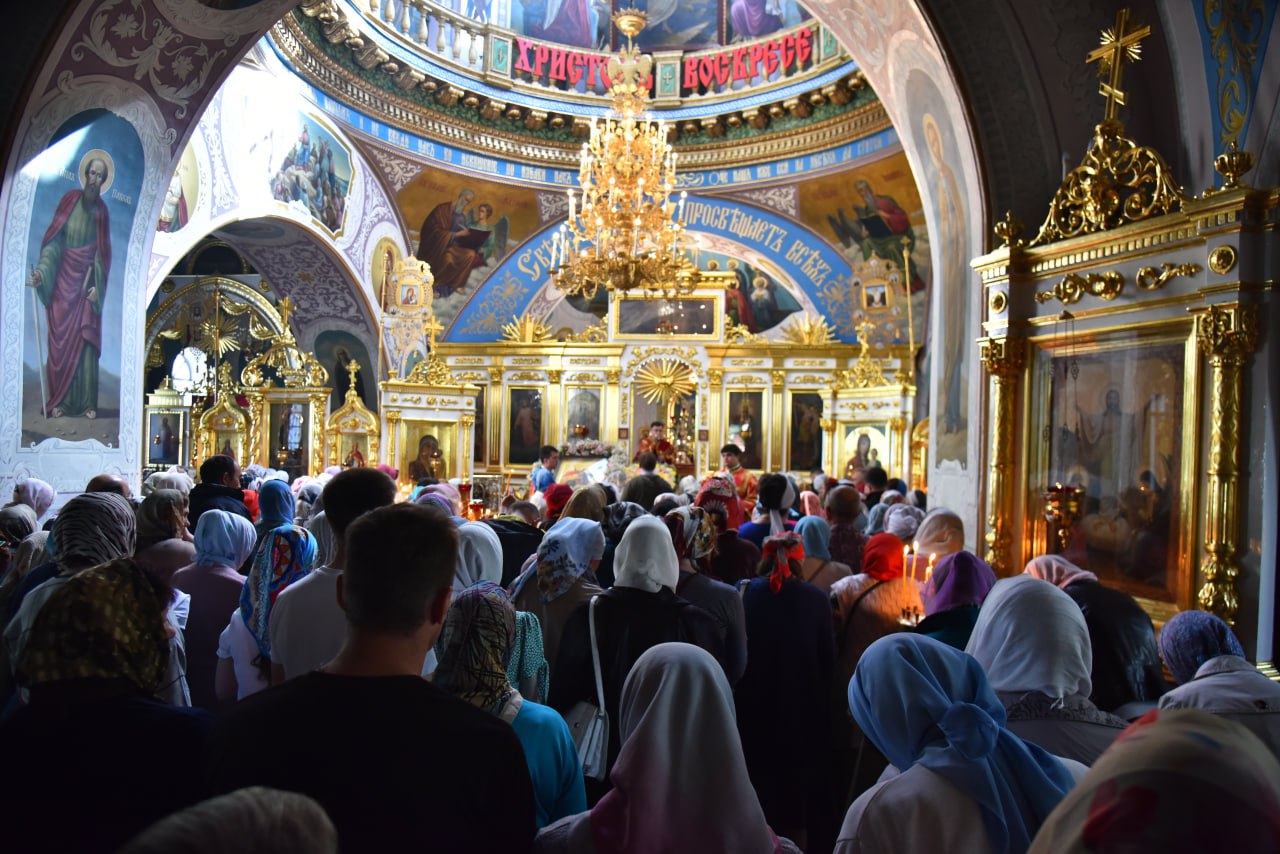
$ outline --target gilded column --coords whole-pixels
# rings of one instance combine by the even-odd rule
[[[460,419],[461,455],[458,469],[461,479],[465,482],[469,482],[472,476],[473,455],[472,450],[473,434],[476,417],[471,414],[463,414]]]
[[[393,467],[399,468],[398,457],[398,425],[401,419],[401,412],[397,409],[389,409],[384,412],[387,423],[387,440],[384,444],[388,451],[388,456],[385,462]],[[407,478],[407,472],[402,472],[402,477]]]
[[[906,432],[907,420],[902,415],[889,419],[888,426],[895,436],[893,459],[893,471],[906,482],[911,483],[906,465]]]
[[[1196,336],[1200,351],[1208,357],[1210,368],[1211,423],[1208,453],[1208,484],[1204,512],[1205,558],[1199,571],[1204,582],[1197,593],[1199,606],[1232,624],[1238,607],[1235,585],[1238,569],[1235,559],[1239,534],[1239,427],[1241,419],[1242,368],[1257,344],[1257,308],[1250,305],[1229,304],[1211,307],[1196,317]]]
[[[1025,344],[1020,338],[1005,338],[980,340],[980,357],[990,378],[990,437],[987,486],[986,552],[985,559],[1001,577],[1015,570],[1010,553],[1012,541],[1010,530],[1013,515],[1012,500],[1014,495],[1016,402],[1019,381],[1025,362]]]

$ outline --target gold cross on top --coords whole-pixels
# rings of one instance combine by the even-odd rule
[[[436,339],[439,333],[443,331],[443,327],[438,321],[434,315],[434,313],[430,313],[423,325],[423,329],[428,339],[429,351],[434,352],[436,348]]]
[[[296,305],[287,294],[284,298],[279,301],[277,308],[286,332],[289,330],[290,322],[292,314],[296,311]]]
[[[348,364],[347,369],[349,374],[350,386],[349,386],[353,391],[355,388],[357,375],[360,369],[360,365],[355,359],[351,359]]]
[[[1100,76],[1106,75],[1100,84],[1099,92],[1106,97],[1105,124],[1115,123],[1118,105],[1126,105],[1126,94],[1121,88],[1123,66],[1125,62],[1135,62],[1141,59],[1140,41],[1151,33],[1150,25],[1127,31],[1130,11],[1126,8],[1119,11],[1114,29],[1103,30],[1100,42],[1101,46],[1088,53],[1087,62],[1100,62]]]

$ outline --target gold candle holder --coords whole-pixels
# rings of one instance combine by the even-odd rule
[[[1042,496],[1045,502],[1044,515],[1047,522],[1052,526],[1056,527],[1060,550],[1065,550],[1069,541],[1073,524],[1079,517],[1084,495],[1084,488],[1056,483],[1043,491]]]

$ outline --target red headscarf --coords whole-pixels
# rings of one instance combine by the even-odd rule
[[[548,517],[558,516],[573,495],[573,488],[567,484],[553,484],[544,492],[543,496],[547,503]]]
[[[722,506],[726,514],[726,530],[736,530],[747,521],[734,481],[728,476],[712,476],[703,481],[694,502],[697,507]]]
[[[778,593],[786,579],[792,576],[790,561],[802,562],[805,558],[802,542],[796,534],[788,532],[787,534],[765,538],[762,554],[762,559],[774,561],[774,568],[769,576],[769,582],[772,592]]]
[[[902,577],[904,572],[903,549],[905,544],[896,536],[889,533],[881,533],[870,538],[865,545],[863,564],[863,572],[880,581],[886,581]]]

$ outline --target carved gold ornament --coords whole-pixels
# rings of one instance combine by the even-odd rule
[[[1124,136],[1124,127],[1117,117],[1117,107],[1127,103],[1127,95],[1121,88],[1123,66],[1140,59],[1140,40],[1151,33],[1149,26],[1128,30],[1128,9],[1119,12],[1115,28],[1104,31],[1100,47],[1088,54],[1088,62],[1098,62],[1100,75],[1104,77],[1099,90],[1106,100],[1104,119],[1096,128],[1083,162],[1068,174],[1055,194],[1047,216],[1032,246],[1060,239],[1106,230],[1122,224],[1180,210],[1185,198],[1181,187],[1172,179],[1168,165],[1157,150],[1139,145]]]
[[[1135,277],[1135,284],[1139,289],[1151,291],[1163,288],[1170,279],[1180,276],[1190,277],[1198,274],[1202,269],[1199,264],[1191,263],[1176,264],[1164,262],[1158,268],[1151,266],[1144,266],[1139,269]]]
[[[514,343],[538,343],[551,340],[553,336],[550,326],[538,319],[525,315],[520,317],[513,317],[513,321],[506,324],[502,327],[502,339]]]
[[[675,399],[683,398],[694,391],[696,385],[691,367],[679,361],[663,359],[645,365],[636,372],[636,388],[640,395],[650,404],[660,402],[664,405]]]
[[[998,314],[1004,311],[1007,306],[1007,295],[1002,291],[995,291],[990,296],[988,305],[990,313],[994,314]]]
[[[1114,300],[1120,293],[1124,284],[1124,275],[1116,271],[1105,271],[1100,273],[1068,274],[1050,290],[1036,293],[1036,302],[1043,303],[1056,299],[1066,305],[1077,303],[1088,293],[1107,301]]]
[[[449,386],[457,385],[452,373],[434,351],[429,353],[426,358],[417,362],[409,375],[405,378],[404,382],[410,384],[436,386]]]
[[[1240,181],[1240,177],[1252,169],[1255,163],[1255,157],[1251,152],[1239,149],[1236,140],[1232,139],[1222,154],[1218,155],[1214,162],[1215,169],[1224,179],[1222,191],[1244,188],[1248,186]]]
[[[1020,236],[1024,227],[1022,223],[1014,217],[1012,211],[1007,211],[1003,220],[997,222],[993,229],[994,234],[1000,239],[1001,245],[1007,248],[1020,248],[1026,245],[1026,241]]]
[[[834,333],[824,317],[815,317],[807,313],[803,315],[796,317],[791,324],[782,330],[783,338],[788,342],[800,345],[820,345],[829,343],[835,339]]]
[[[1213,249],[1208,256],[1208,266],[1211,271],[1219,275],[1226,275],[1235,267],[1237,259],[1237,252],[1233,246],[1224,244]]]

